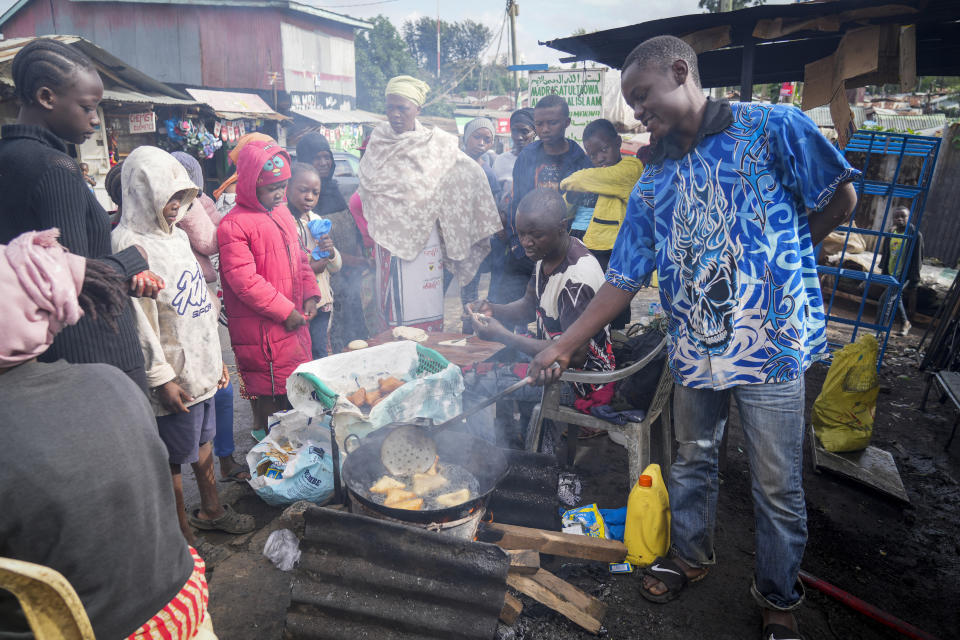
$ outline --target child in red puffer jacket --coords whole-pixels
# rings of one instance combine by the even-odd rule
[[[286,380],[296,367],[312,359],[308,322],[315,316],[320,294],[306,255],[299,247],[297,230],[292,216],[284,203],[286,186],[291,176],[290,157],[275,141],[250,142],[240,152],[237,164],[236,205],[221,222],[217,232],[220,255],[220,272],[229,332],[241,379],[241,393],[252,401],[255,436],[265,433],[268,417],[275,412],[290,408],[286,395]]]

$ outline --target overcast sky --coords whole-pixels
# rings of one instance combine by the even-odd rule
[[[538,41],[546,41],[570,35],[579,28],[592,32],[656,19],[702,12],[698,5],[698,0],[518,0],[519,14],[517,21],[518,50],[524,63],[542,63],[557,64],[560,57],[567,55],[550,48],[538,45]],[[436,0],[309,0],[317,6],[359,18],[369,18],[383,13],[399,28],[405,20],[426,15],[436,17],[438,4]],[[505,12],[506,1],[502,0],[439,0],[439,13],[442,20],[457,21],[469,18],[484,23],[494,32],[494,41],[490,49],[491,54],[496,51],[498,34]],[[509,30],[504,28],[501,55],[509,51]],[[766,0],[770,4],[781,4],[792,0]]]
[[[518,48],[523,62],[557,64],[561,53],[547,47],[539,46],[538,42],[568,36],[581,27],[590,32],[656,19],[701,12],[697,0],[518,0],[519,14],[517,21]],[[398,29],[405,20],[418,18],[423,15],[436,16],[439,3],[440,18],[447,21],[457,21],[469,18],[483,23],[491,29],[495,37],[489,51],[490,56],[497,50],[497,36],[503,23],[505,0],[405,0],[301,0],[332,11],[360,18],[370,18],[382,13],[391,19]],[[509,46],[509,34],[505,27],[500,45],[501,55],[507,53]],[[0,0],[0,14],[13,4],[16,0]],[[769,4],[789,2],[791,0],[767,0]]]

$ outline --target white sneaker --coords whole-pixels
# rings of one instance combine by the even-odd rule
[[[905,322],[900,332],[901,336],[905,337],[909,336],[912,327],[911,323],[909,321]]]

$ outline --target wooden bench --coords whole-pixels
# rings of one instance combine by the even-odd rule
[[[929,376],[923,397],[920,407],[920,411],[925,411],[927,401],[929,393],[934,382],[939,386],[941,394],[940,399],[941,405],[949,398],[953,404],[958,413],[956,417],[949,437],[945,446],[945,450],[949,449],[957,430],[958,424],[960,424],[960,372],[948,371],[944,370]]]

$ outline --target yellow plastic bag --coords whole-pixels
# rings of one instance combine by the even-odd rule
[[[867,334],[859,337],[856,342],[846,345],[834,355],[821,391],[813,404],[812,421],[815,433],[824,448],[832,452],[846,452],[862,450],[869,445],[874,423],[878,391],[877,360],[879,345],[874,336]]]

